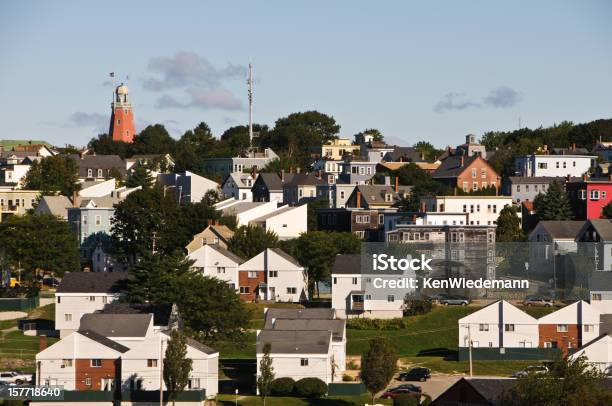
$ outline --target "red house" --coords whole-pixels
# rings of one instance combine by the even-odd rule
[[[566,183],[566,189],[575,216],[575,220],[586,220],[602,218],[602,213],[603,209],[612,199],[612,177],[584,179],[582,181]]]

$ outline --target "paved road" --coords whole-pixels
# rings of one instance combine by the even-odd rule
[[[416,381],[402,382],[394,379],[389,386],[389,388],[393,388],[405,383],[413,384],[422,388],[424,394],[428,394],[433,400],[461,378],[463,376],[457,375],[433,375],[428,381],[424,382],[420,382]]]

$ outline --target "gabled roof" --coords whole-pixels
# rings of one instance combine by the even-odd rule
[[[124,303],[115,301],[107,304],[97,313],[110,314],[153,314],[153,322],[155,326],[168,326],[172,312],[173,305],[170,303],[164,303],[160,304],[154,303],[139,304],[133,303]]]
[[[387,153],[385,156],[386,161],[398,162],[401,158],[402,161],[415,162],[423,162],[425,161],[422,157],[421,153],[417,150],[412,147],[401,147],[395,146],[393,151]]]
[[[487,161],[483,159],[480,155],[474,155],[472,156],[450,156],[442,161],[441,165],[433,172],[432,177],[435,178],[453,178],[457,177],[470,165],[475,161],[479,159],[483,160],[488,165]],[[463,165],[461,164],[463,158]]]
[[[280,319],[305,320],[313,319],[322,320],[326,319],[329,320],[335,319],[335,313],[334,309],[328,308],[268,308],[265,312],[265,319],[264,328],[269,329],[273,328],[272,321]]]
[[[410,193],[412,186],[398,186],[398,192],[396,192],[393,186],[387,185],[357,185],[356,190],[361,193],[361,197],[366,204],[371,205],[388,205],[390,206],[396,203],[397,197],[399,194]],[[386,201],[384,197],[389,193],[392,197],[391,201]]]
[[[275,217],[279,215],[290,211],[297,210],[301,208],[301,206],[286,206],[274,211],[266,214],[260,217],[254,219],[249,222],[253,223],[257,223],[262,222],[268,219]]]
[[[257,353],[263,353],[264,345],[268,343],[271,345],[270,354],[328,354],[332,335],[330,331],[278,330],[261,330],[257,337]]]
[[[270,191],[282,191],[283,187],[283,182],[280,177],[277,173],[260,173],[256,181],[257,182],[262,182],[266,187]],[[293,174],[285,173],[284,175],[286,183],[292,176],[293,178]]]
[[[80,320],[79,331],[86,330],[90,330],[103,336],[108,337],[144,337],[147,332],[153,316],[152,314],[125,314],[103,313],[89,313],[83,315]]]
[[[549,184],[554,181],[558,181],[564,183],[568,180],[564,177],[548,177],[544,176],[540,177],[535,177],[511,176],[507,178],[510,183],[515,184]],[[578,177],[570,177],[570,181],[573,182],[579,181],[582,179]]]
[[[585,221],[540,221],[532,233],[539,227],[543,227],[545,231],[555,239],[569,239],[574,240],[577,236],[584,225]]]
[[[308,185],[313,186],[327,183],[323,180],[323,176],[319,177],[314,173],[298,173],[293,175],[290,180],[285,180],[284,186],[289,186],[291,187]]]
[[[302,266],[297,260],[287,253],[281,249],[279,248],[268,248],[268,250],[273,252],[286,260],[294,265],[298,267],[302,267]]]
[[[110,197],[106,196],[104,197],[83,198],[80,203],[78,207],[84,208],[88,207],[92,208],[112,208],[122,200],[117,197]]]
[[[608,219],[592,219],[588,221],[592,224],[592,225],[595,230],[600,237],[602,241],[612,241],[612,220]]]
[[[361,256],[358,254],[342,254],[336,256],[332,269],[331,274],[361,274]]]
[[[76,154],[67,155],[74,159],[79,169],[79,177],[84,178],[88,178],[88,169],[94,170],[93,176],[97,178],[97,169],[109,170],[114,168],[123,176],[127,174],[125,161],[117,155],[84,155],[80,156]],[[102,175],[106,176],[106,172]]]
[[[273,324],[273,329],[278,330],[290,330],[321,331],[331,331],[334,342],[335,341],[343,340],[346,323],[346,321],[341,319],[294,319],[276,319]]]
[[[217,245],[208,245],[210,248],[216,251],[237,263],[240,264],[244,263],[245,261],[244,259],[230,251],[221,247]]]
[[[212,348],[201,343],[189,337],[186,337],[186,344],[202,352],[211,355],[209,354],[214,354],[218,352]],[[162,333],[169,337],[172,335],[168,332],[164,332]]]
[[[612,291],[612,272],[608,271],[594,271],[589,279],[589,285],[590,291]]]
[[[40,201],[39,206],[44,203],[49,210],[50,214],[66,219],[67,215],[67,208],[72,206],[71,202],[66,196],[60,195],[55,196],[43,196]]]
[[[503,392],[509,390],[515,386],[517,382],[517,379],[507,378],[462,378],[437,397],[432,403],[437,405],[438,399],[443,399],[446,393],[450,391],[454,391],[454,387],[470,386],[484,398],[489,402],[488,405],[499,405],[498,401]],[[462,401],[466,401],[469,399],[459,399]]]
[[[128,272],[71,272],[65,274],[57,289],[56,293],[119,293],[127,288]]]
[[[130,350],[129,348],[110,339],[109,338],[90,330],[79,330],[78,333],[98,343],[106,346],[121,353],[124,353]]]

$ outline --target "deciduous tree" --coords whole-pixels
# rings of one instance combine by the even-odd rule
[[[78,176],[78,167],[73,157],[57,155],[59,156],[51,156],[43,158],[39,161],[33,162],[25,177],[24,188],[31,190],[40,190],[43,195],[52,195],[59,194],[67,196],[72,196],[74,192],[79,191]]]
[[[187,385],[192,368],[193,360],[187,357],[187,351],[186,338],[179,330],[172,330],[170,340],[167,341],[167,347],[165,353],[163,369],[163,377],[167,390],[169,399],[175,404],[175,400],[177,395],[182,392]]]
[[[234,253],[246,259],[251,258],[258,254],[266,248],[273,248],[278,246],[278,237],[274,232],[255,226],[248,225],[250,226],[242,226],[237,229],[229,242],[228,247]]]
[[[391,345],[386,338],[382,337],[371,339],[369,349],[362,355],[361,362],[361,371],[360,373],[361,379],[372,396],[372,404],[374,400],[376,394],[387,387],[397,369],[397,357],[395,349]]]
[[[553,181],[549,186],[547,192],[544,194],[539,194],[534,200],[534,207],[539,221],[546,220],[571,220],[573,216],[568,197],[561,182],[557,181]]]
[[[260,362],[259,374],[257,378],[257,388],[261,397],[262,397],[264,405],[266,404],[266,397],[270,395],[271,390],[271,386],[275,376],[274,371],[272,364],[272,360],[270,356],[271,347],[271,343],[265,343],[263,349],[263,354],[262,358]]]

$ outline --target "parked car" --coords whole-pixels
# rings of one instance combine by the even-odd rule
[[[400,373],[397,380],[404,381],[419,381],[424,382],[431,377],[431,372],[429,368],[417,367],[419,368],[414,368],[408,371]]]
[[[23,374],[13,371],[6,371],[4,372],[0,372],[0,381],[3,381],[9,384],[19,384],[29,382],[32,380],[32,374]]]
[[[440,304],[447,306],[450,305],[457,305],[466,306],[470,303],[470,299],[465,297],[459,296],[448,296],[440,300]]]
[[[552,307],[554,302],[552,298],[544,296],[536,295],[530,295],[525,298],[523,302],[523,305],[528,306],[539,306]]]
[[[403,385],[399,387],[387,390],[381,397],[384,398],[394,398],[400,395],[405,394],[414,397],[418,399],[422,396],[422,390],[419,386],[410,385],[410,387],[407,385]]]
[[[518,378],[520,377],[524,377],[531,374],[544,374],[548,372],[548,368],[546,366],[542,365],[539,365],[535,366],[529,366],[521,370],[514,373],[513,376]]]
[[[59,285],[60,281],[60,280],[54,277],[46,277],[48,278],[43,278],[42,283],[43,285],[52,287],[56,287]]]

